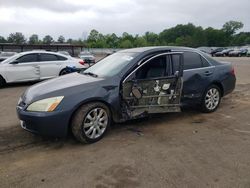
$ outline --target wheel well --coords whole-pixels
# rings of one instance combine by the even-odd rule
[[[222,97],[224,96],[224,90],[223,85],[219,82],[213,82],[212,85],[215,85],[220,88]]]
[[[5,85],[6,81],[2,75],[0,73],[0,80],[4,80],[3,81]]]
[[[73,113],[71,115],[70,119],[68,123],[68,134],[71,130],[70,128],[72,120],[75,114],[79,108],[83,105],[85,105],[89,103],[97,102],[105,104],[108,108],[110,112],[111,116],[111,123],[113,120],[113,115],[110,104],[107,103],[107,102],[100,100],[91,100],[93,101],[88,101],[84,102],[79,105],[78,105],[76,109],[74,109]]]
[[[64,68],[60,70],[59,75],[61,75],[62,71],[66,69],[67,68]]]

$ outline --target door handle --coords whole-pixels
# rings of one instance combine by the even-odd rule
[[[205,74],[207,76],[209,76],[213,74],[213,72],[209,71],[205,71],[204,75]]]

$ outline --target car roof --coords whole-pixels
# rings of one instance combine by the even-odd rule
[[[184,47],[168,46],[155,46],[151,47],[145,47],[135,48],[127,49],[119,51],[119,52],[126,53],[140,53],[150,51],[154,51],[169,50],[186,50],[195,51],[199,51],[199,50],[192,48]]]
[[[45,53],[50,54],[63,55],[63,54],[55,52],[42,50],[34,50],[30,51],[27,51],[19,53],[21,55],[25,55],[35,53]]]

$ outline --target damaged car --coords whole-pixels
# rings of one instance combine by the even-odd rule
[[[182,105],[198,105],[202,111],[207,113],[214,112],[220,104],[221,98],[234,90],[236,80],[234,70],[231,63],[216,61],[208,55],[200,51],[191,48],[171,47],[145,47],[123,50],[115,53],[103,59],[93,66],[80,73],[75,73],[40,83],[28,88],[20,98],[17,107],[17,113],[20,120],[22,128],[33,133],[50,136],[61,137],[65,136],[71,131],[77,140],[84,143],[92,143],[98,141],[104,136],[112,122],[124,122],[128,120],[144,117],[150,114],[158,113],[181,112]]]

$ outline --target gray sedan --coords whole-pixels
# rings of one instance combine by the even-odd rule
[[[234,90],[236,80],[233,67],[230,63],[219,62],[207,55],[199,51],[190,48],[168,47],[147,47],[124,50],[113,54],[103,59],[96,64],[85,71],[80,73],[75,73],[37,84],[29,88],[21,97],[17,106],[17,111],[22,127],[26,130],[37,134],[61,137],[66,136],[69,131],[72,131],[75,138],[81,142],[91,143],[100,140],[108,130],[111,122],[123,122],[132,119],[144,117],[150,114],[157,113],[180,112],[182,105],[186,104],[193,105],[197,105],[202,111],[207,113],[214,112],[219,106],[221,98]]]

